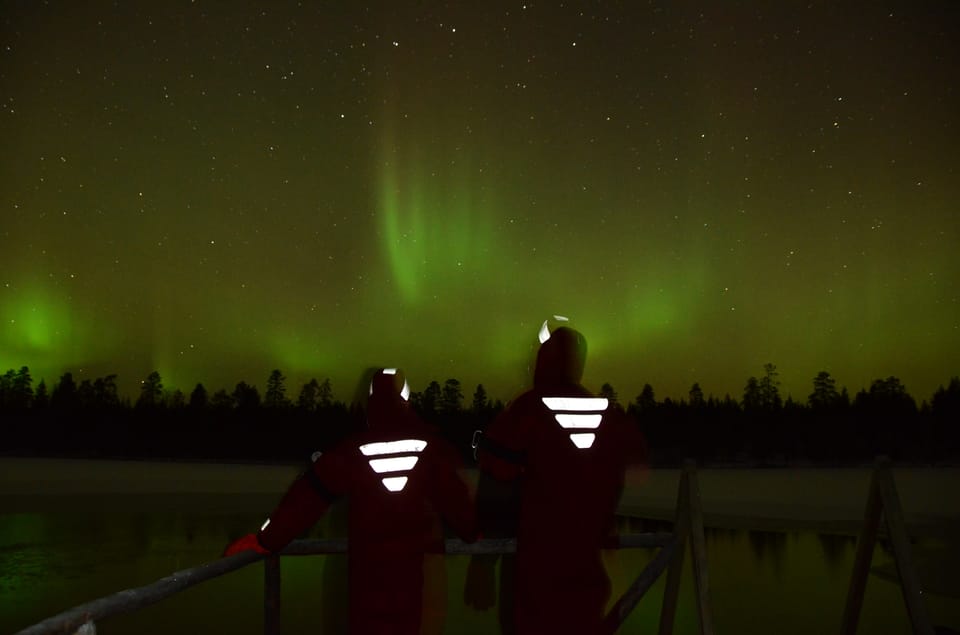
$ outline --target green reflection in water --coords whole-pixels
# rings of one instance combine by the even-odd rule
[[[62,511],[0,515],[0,632],[13,632],[70,607],[125,588],[146,584],[177,571],[217,558],[227,541],[258,526],[262,513],[210,510],[210,505],[173,503],[150,511],[134,511],[100,498],[100,504]],[[710,529],[707,533],[711,598],[717,632],[801,634],[834,631],[839,623],[853,561],[855,541],[850,537],[824,536],[811,532],[776,533]],[[262,633],[263,569],[257,564],[235,573],[201,585],[139,612],[106,620],[100,630],[109,634],[193,632]],[[346,558],[339,555],[283,558],[282,620],[286,632],[341,632],[345,614]],[[446,601],[437,603],[447,633],[483,634],[496,632],[496,608],[480,613],[462,606],[462,594],[468,557],[449,557],[442,561],[440,594]],[[897,584],[872,574],[869,579],[859,631],[882,635],[909,632],[908,618]],[[613,586],[612,604],[654,555],[653,550],[608,551],[603,555]],[[664,582],[661,577],[628,620],[624,632],[652,632],[658,622]],[[689,552],[682,579],[675,634],[698,632]],[[935,624],[960,628],[960,599],[928,594],[924,598]],[[333,511],[310,534],[317,536],[343,536],[346,510]],[[879,546],[872,561],[875,568],[889,567],[892,558]],[[620,531],[652,530],[635,522],[624,522]],[[916,549],[922,554],[927,545],[919,543]]]

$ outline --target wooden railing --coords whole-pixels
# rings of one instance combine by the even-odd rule
[[[701,635],[712,635],[714,631],[709,599],[709,583],[702,510],[696,469],[693,462],[684,462],[679,484],[674,532],[620,535],[616,547],[623,548],[659,548],[658,552],[609,612],[604,621],[605,632],[614,633],[662,573],[668,570],[660,614],[659,635],[672,633],[679,592],[679,585],[687,543],[691,549],[696,605]],[[264,634],[278,635],[280,631],[280,556],[294,556],[347,553],[346,540],[299,540],[292,543],[279,555],[264,556],[251,552],[245,552],[173,574],[146,586],[122,591],[76,607],[20,631],[17,635],[73,634],[82,629],[92,632],[94,623],[110,616],[131,612],[155,603],[205,581],[222,576],[259,561],[264,560]],[[858,543],[840,631],[841,635],[855,635],[865,593],[869,570],[882,518],[891,544],[906,607],[914,635],[934,635],[934,630],[922,599],[922,593],[913,564],[910,543],[889,459],[879,456],[872,474],[863,524]],[[489,539],[469,544],[453,539],[445,541],[446,554],[459,555],[515,553],[515,539]]]
[[[648,533],[621,535],[611,547],[626,548],[660,548],[657,553],[604,619],[604,632],[614,633],[662,573],[669,567],[661,612],[659,634],[671,634],[677,605],[680,579],[687,542],[691,545],[696,599],[701,635],[713,635],[702,510],[695,466],[689,461],[684,464],[679,484],[676,520],[673,533]],[[73,608],[20,631],[17,635],[75,634],[82,629],[93,633],[95,623],[109,617],[141,609],[208,580],[225,575],[259,561],[264,560],[264,634],[280,635],[280,616],[281,556],[294,556],[347,553],[347,540],[295,540],[278,555],[265,556],[251,552],[245,552],[173,574],[146,586],[125,590]],[[515,553],[516,539],[487,539],[468,544],[456,539],[447,539],[444,552],[451,555],[496,554]]]
[[[870,565],[879,530],[881,515],[885,521],[887,534],[891,544],[902,593],[909,616],[914,635],[934,635],[934,630],[921,597],[922,593],[913,563],[909,537],[906,530],[902,509],[892,473],[890,460],[886,457],[878,457],[875,463],[868,495],[864,521],[858,541],[854,564],[840,631],[841,635],[855,635],[863,602]]]

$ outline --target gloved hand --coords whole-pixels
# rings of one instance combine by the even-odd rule
[[[496,601],[495,559],[488,556],[473,556],[469,562],[464,589],[464,605],[481,611],[485,611],[493,607]]]
[[[262,547],[257,539],[256,534],[250,533],[239,538],[230,543],[223,552],[223,557],[228,557],[244,551],[251,550],[261,554],[270,554],[269,550]]]

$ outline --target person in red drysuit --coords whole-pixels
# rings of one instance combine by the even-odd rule
[[[479,439],[477,456],[481,474],[478,502],[480,528],[486,537],[508,530],[511,520],[516,521],[517,551],[515,564],[501,570],[501,624],[504,631],[523,635],[567,633],[586,635],[600,632],[610,588],[600,551],[615,529],[615,514],[628,467],[641,467],[646,463],[646,445],[635,423],[615,404],[595,396],[580,384],[586,357],[586,341],[580,333],[566,326],[549,333],[544,322],[532,389],[519,396],[495,419]],[[465,592],[466,602],[480,608],[489,607],[493,577],[491,559],[478,556],[471,560]],[[490,500],[491,490],[503,490],[502,482],[513,482],[518,500]],[[513,607],[502,605],[510,599],[502,590],[512,587]]]
[[[443,535],[438,516],[443,518],[465,542],[477,538],[474,506],[466,484],[457,472],[460,457],[419,419],[406,402],[410,390],[397,369],[381,369],[372,378],[367,411],[367,428],[319,456],[308,470],[294,482],[260,531],[235,540],[225,551],[225,557],[249,548],[262,553],[279,551],[318,520],[337,497],[349,496],[348,565],[349,615],[350,633],[368,635],[403,635],[420,633],[421,625],[425,554],[444,552]]]

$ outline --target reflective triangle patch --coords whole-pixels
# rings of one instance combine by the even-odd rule
[[[398,492],[404,489],[408,481],[407,475],[415,467],[419,460],[418,455],[427,447],[427,441],[418,439],[406,439],[394,441],[369,443],[361,445],[359,449],[364,456],[369,457],[368,463],[375,473],[384,475],[381,481],[385,488],[391,492]]]
[[[609,405],[607,398],[585,397],[545,397],[541,400],[554,414],[554,418],[562,428],[569,431],[571,442],[579,449],[587,449],[593,446],[596,436],[596,432],[584,432],[584,430],[596,430],[602,422],[603,413]]]

